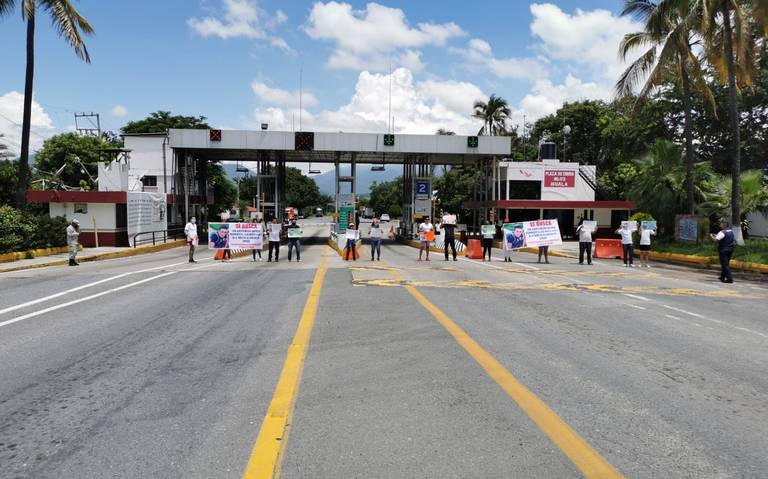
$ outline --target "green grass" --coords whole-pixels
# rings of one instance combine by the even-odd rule
[[[673,241],[664,239],[661,239],[653,244],[652,250],[659,252],[668,252],[681,254],[712,257],[717,256],[716,243],[712,242],[707,242],[700,244]],[[745,262],[768,264],[768,240],[763,240],[751,239],[746,241],[746,246],[737,246],[732,259]]]

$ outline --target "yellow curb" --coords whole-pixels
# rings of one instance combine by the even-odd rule
[[[689,264],[708,265],[712,262],[710,257],[706,257],[691,255],[685,255],[676,253],[656,252],[651,251],[649,254],[649,259],[683,263]]]
[[[0,254],[0,263],[11,262],[26,259],[30,259],[45,256],[60,254],[68,252],[68,246],[60,246],[62,247],[42,248],[18,252]],[[82,251],[83,249],[82,245],[78,245],[78,250]]]
[[[134,256],[144,254],[157,252],[181,246],[186,245],[186,240],[178,240],[171,242],[152,246],[136,248],[128,248],[119,251],[106,253],[96,254],[89,256],[78,258],[78,262],[92,262],[107,259],[111,259]],[[43,263],[39,263],[20,266],[0,270],[1,273],[52,266],[67,265],[69,259],[62,259]]]
[[[768,273],[768,265],[759,263],[743,262],[736,260],[732,260],[730,263],[731,268],[746,271],[764,273]]]

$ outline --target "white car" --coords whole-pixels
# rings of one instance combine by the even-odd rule
[[[380,218],[381,221],[384,222],[389,222],[390,220],[390,216],[387,214],[382,214]]]

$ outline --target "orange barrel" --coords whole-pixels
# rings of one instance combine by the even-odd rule
[[[468,239],[467,243],[467,247],[465,253],[466,257],[473,259],[480,259],[483,257],[482,246],[481,240],[475,239]]]
[[[595,245],[594,258],[623,258],[623,250],[621,240],[617,239],[595,239]]]

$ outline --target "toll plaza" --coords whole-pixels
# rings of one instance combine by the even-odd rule
[[[334,165],[335,173],[335,209],[338,231],[344,230],[357,206],[356,170],[361,165],[370,165],[372,169],[382,169],[389,165],[401,165],[404,192],[403,217],[399,234],[404,237],[412,236],[414,222],[423,217],[432,215],[432,179],[437,166],[462,166],[480,169],[489,180],[474,191],[474,199],[479,202],[498,201],[500,188],[494,184],[498,182],[499,162],[511,151],[511,138],[500,136],[419,135],[365,133],[293,132],[260,130],[170,129],[169,144],[173,154],[173,167],[177,194],[185,195],[190,184],[208,185],[204,166],[207,161],[236,161],[251,165],[256,178],[255,208],[269,217],[283,218],[285,205],[285,165],[301,163]],[[170,213],[176,220],[190,216],[186,201]],[[218,212],[199,211],[204,221]],[[350,165],[348,175],[341,175],[341,165]],[[475,212],[474,223],[479,225],[479,215]]]

